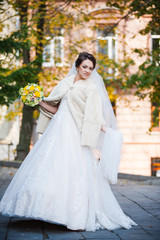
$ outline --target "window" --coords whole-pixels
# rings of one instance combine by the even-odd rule
[[[107,58],[117,60],[117,36],[113,30],[110,31],[109,29],[112,27],[108,26],[106,28],[102,29],[97,29],[97,52],[103,55],[109,57]],[[109,68],[108,67],[107,71],[112,74],[113,73],[113,69]]]
[[[103,29],[99,29],[97,30],[98,48],[98,52],[103,53],[101,54],[106,54],[109,56],[107,57],[111,59],[115,59],[117,58],[116,53],[117,43],[116,39],[117,40],[116,36],[113,30],[110,32],[109,33],[109,29],[108,27],[106,28],[102,30]]]
[[[64,66],[63,65],[63,59],[64,55],[63,51],[64,41],[64,37],[62,36],[56,36],[52,38],[48,37],[46,39],[48,40],[48,44],[45,45],[43,51],[43,67]]]
[[[157,66],[159,66],[160,64],[160,34],[154,34],[154,32],[151,36],[151,43],[152,47],[151,45],[152,53],[152,60],[155,60]]]
[[[160,158],[158,157],[156,158],[151,158],[151,175],[153,176],[160,177]]]
[[[19,59],[20,53],[18,49],[16,52],[16,62],[15,62],[17,67],[20,66],[20,60]],[[20,17],[18,16],[16,16],[16,31],[20,29]]]
[[[160,107],[158,107],[156,102],[152,102],[151,111],[151,121],[152,129],[156,131],[156,130],[159,131],[160,131]]]

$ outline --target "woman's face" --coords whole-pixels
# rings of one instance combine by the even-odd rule
[[[78,75],[79,73],[80,78],[85,80],[86,79],[90,76],[94,68],[94,66],[92,62],[93,61],[91,61],[88,59],[85,60],[81,63],[79,67],[77,67]]]

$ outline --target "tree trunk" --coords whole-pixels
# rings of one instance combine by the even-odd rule
[[[17,147],[17,155],[16,160],[24,160],[24,159],[27,155],[29,151],[29,148],[32,134],[33,124],[33,108],[29,107],[25,105],[23,107],[23,115],[21,128],[20,135],[19,143]]]
[[[39,17],[37,21],[37,34],[36,51],[36,58],[39,59],[39,65],[38,63],[39,71],[40,72],[42,71],[43,53],[43,48],[44,32],[44,26],[46,11],[46,5],[45,1],[40,1],[39,5],[38,12]]]
[[[16,160],[24,160],[29,151],[29,147],[32,135],[33,123],[33,109],[24,105],[23,110],[23,116],[20,134],[20,138],[19,143],[17,147],[17,155]],[[37,30],[37,34],[36,53],[36,58],[39,59],[39,63],[38,68],[39,66],[39,73],[42,69],[42,60],[43,46],[42,41],[43,43],[44,31],[44,20],[46,12],[46,6],[45,1],[40,1],[38,12]],[[21,8],[21,12],[24,13],[20,16],[21,26],[23,25],[21,24],[27,24],[27,13],[28,9],[26,5],[25,4],[25,9],[22,5]],[[27,65],[30,61],[30,50],[25,48],[23,51],[23,63]]]
[[[32,108],[25,105],[23,106],[22,119],[22,123],[20,133],[19,143],[17,146],[17,155],[15,160],[24,160],[29,151],[29,148],[32,134],[33,124],[33,110]],[[25,0],[23,5],[23,1],[17,1],[19,9],[20,19],[20,25],[21,27],[25,25],[27,26],[28,10],[28,1]],[[23,52],[23,64],[27,64],[26,65],[30,63],[30,52],[29,48],[24,47]],[[26,34],[26,39],[28,36],[28,31]]]

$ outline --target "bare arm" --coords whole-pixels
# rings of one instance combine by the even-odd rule
[[[57,112],[58,108],[59,107],[55,107],[50,105],[43,101],[42,101],[38,104],[47,110],[48,111],[54,114],[55,113]]]

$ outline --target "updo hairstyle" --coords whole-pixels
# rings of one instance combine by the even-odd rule
[[[82,54],[81,52],[75,62],[75,65],[77,69],[83,61],[89,59],[91,62],[92,60],[93,65],[93,69],[94,69],[96,65],[96,61],[95,57],[91,54],[87,52],[82,52]]]

